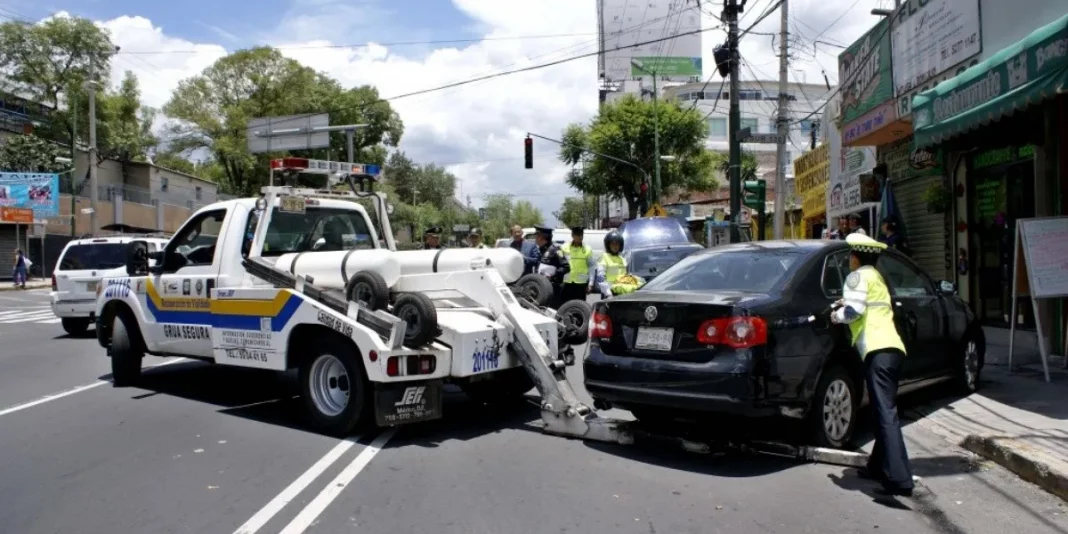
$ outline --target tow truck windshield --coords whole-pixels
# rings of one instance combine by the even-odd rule
[[[272,212],[269,226],[266,234],[262,256],[267,257],[275,257],[290,253],[313,251],[329,251],[376,248],[365,218],[361,212],[354,210],[308,206],[303,214],[299,213],[284,212],[276,208]],[[254,213],[249,216],[246,227],[244,249],[247,254],[258,223],[258,216]]]

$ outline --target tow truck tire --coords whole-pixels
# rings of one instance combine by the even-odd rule
[[[404,345],[410,347],[421,347],[433,341],[438,335],[438,320],[436,310],[432,300],[424,294],[412,292],[402,294],[397,297],[391,313],[407,323],[404,339]]]
[[[90,324],[90,320],[86,318],[62,318],[61,323],[64,330],[70,337],[79,337],[84,335],[87,331]]]
[[[589,321],[592,314],[592,308],[590,304],[584,301],[578,300],[573,300],[563,304],[557,311],[556,316],[557,320],[567,328],[561,332],[560,340],[569,345],[580,345],[584,343],[588,340],[589,328]]]
[[[115,387],[126,387],[134,384],[141,378],[142,362],[144,355],[128,325],[132,321],[127,314],[119,312],[115,315],[112,327],[110,347],[108,351],[111,360],[112,382]]]
[[[534,388],[534,383],[523,367],[504,370],[494,373],[490,376],[481,380],[466,382],[461,385],[463,392],[474,401],[481,404],[496,405],[512,403],[523,399],[524,394]]]
[[[533,302],[538,306],[547,306],[552,301],[554,294],[554,289],[552,284],[549,279],[542,275],[533,273],[522,276],[514,285],[519,295],[525,297]]]
[[[349,281],[346,288],[346,295],[348,300],[359,303],[372,311],[386,308],[389,302],[389,288],[385,280],[380,274],[370,271],[359,271]]]
[[[356,349],[348,343],[329,338],[315,341],[307,358],[299,370],[299,377],[301,397],[311,426],[318,432],[339,437],[348,436],[364,422],[364,415],[367,410],[370,388],[364,372],[363,366]]]
[[[816,446],[839,449],[848,446],[852,439],[856,425],[862,391],[854,381],[844,366],[833,364],[824,370],[817,385],[808,414],[808,424],[811,434],[811,440]]]

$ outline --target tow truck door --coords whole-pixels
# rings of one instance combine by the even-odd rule
[[[219,256],[223,248],[221,237],[227,210],[223,208],[200,213],[187,221],[165,248],[161,273],[154,276],[153,289],[148,296],[148,309],[157,323],[147,327],[153,330],[149,335],[157,341],[158,350],[168,353],[209,358],[213,356],[211,333],[213,322],[209,297],[210,289],[216,286],[219,275]]]

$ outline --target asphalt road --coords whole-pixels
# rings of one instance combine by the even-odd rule
[[[906,428],[914,469],[923,479],[921,492],[914,498],[888,501],[873,496],[873,485],[838,467],[793,462],[768,456],[706,456],[652,448],[613,446],[550,437],[530,427],[538,419],[534,407],[498,411],[473,404],[460,393],[448,395],[444,420],[339,441],[302,429],[292,376],[214,366],[190,361],[146,359],[146,365],[166,365],[147,371],[144,387],[116,389],[108,382],[109,362],[93,338],[71,339],[39,309],[48,301],[45,291],[0,292],[0,532],[8,534],[69,533],[484,533],[799,533],[1068,532],[1064,503],[992,466],[969,462],[962,452],[914,424]],[[576,384],[582,384],[577,367],[572,369]]]

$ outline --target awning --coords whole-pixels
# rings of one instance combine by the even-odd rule
[[[1068,13],[1056,21],[1036,30],[1027,37],[957,76],[915,96],[913,100],[914,141],[918,148],[933,145],[971,130],[982,127],[1060,94],[1068,93]]]

